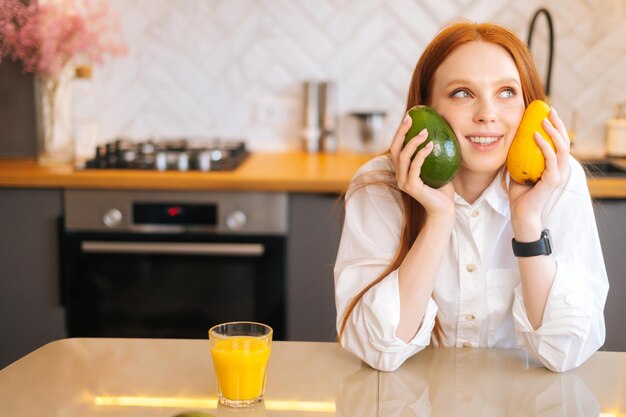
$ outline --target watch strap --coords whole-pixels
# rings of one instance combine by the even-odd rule
[[[541,255],[550,255],[552,252],[552,245],[550,233],[548,229],[544,229],[541,234],[541,237],[537,241],[531,242],[517,242],[513,237],[512,244],[513,252],[516,257],[531,257]]]

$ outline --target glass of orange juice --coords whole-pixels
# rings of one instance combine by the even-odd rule
[[[265,388],[267,366],[269,358],[273,331],[271,327],[264,324],[252,322],[230,322],[214,326],[209,331],[210,346],[217,382],[219,403],[233,407],[244,407],[262,402]]]

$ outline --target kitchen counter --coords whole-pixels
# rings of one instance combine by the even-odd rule
[[[109,170],[76,170],[72,165],[64,164],[49,166],[41,166],[33,159],[0,159],[0,187],[15,188],[133,189],[160,190],[225,190],[260,191],[314,192],[340,193],[345,190],[354,172],[373,155],[349,153],[323,154],[309,154],[301,152],[261,153],[254,152],[236,170],[228,172],[196,172]],[[626,177],[588,178],[591,193],[594,198],[626,198]]]
[[[244,415],[249,416],[387,416],[408,415],[431,416],[622,416],[626,411],[624,388],[626,384],[626,353],[598,352],[579,368],[562,374],[554,373],[540,366],[519,350],[461,348],[427,349],[411,358],[397,371],[384,373],[371,369],[333,343],[297,342],[274,342],[268,372],[265,402],[247,410],[233,410],[217,404],[215,384],[208,340],[140,339],[65,339],[45,345],[0,371],[0,416],[41,416],[45,415],[82,416],[173,416],[186,411],[196,410],[214,416]]]
[[[372,156],[364,154],[347,153],[325,154],[309,154],[302,152],[285,152],[283,153],[252,153],[236,170],[230,171],[196,172],[115,170],[76,170],[72,165],[64,164],[45,166],[40,165],[34,160],[22,159],[8,160],[0,160],[0,187],[41,188],[127,189],[168,190],[234,190],[257,191],[318,192],[343,192],[355,171]]]

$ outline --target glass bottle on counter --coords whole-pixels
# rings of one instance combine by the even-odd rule
[[[75,68],[74,91],[73,104],[74,102],[72,133],[74,140],[74,157],[76,162],[80,162],[93,157],[98,142],[99,134],[99,126],[98,121],[94,114],[94,90],[92,82],[92,69],[91,65],[79,65]]]

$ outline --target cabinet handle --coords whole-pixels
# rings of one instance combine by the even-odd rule
[[[222,255],[235,256],[258,257],[264,255],[265,249],[264,244],[228,243],[204,243],[146,242],[82,241],[81,248],[84,253],[113,253],[136,254],[161,254],[184,255]]]

